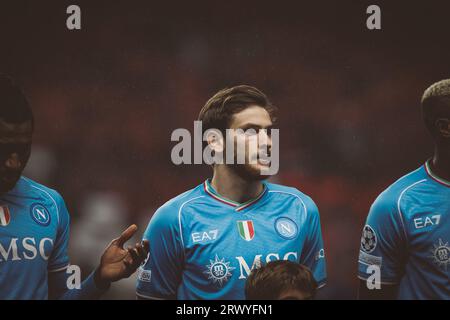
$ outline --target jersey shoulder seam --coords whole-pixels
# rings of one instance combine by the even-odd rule
[[[279,193],[284,194],[295,197],[300,200],[301,203],[304,209],[306,217],[307,215],[308,217],[308,211],[305,203],[301,197],[300,194],[296,194],[292,192],[280,190],[270,190],[267,192],[272,193]]]
[[[42,193],[46,195],[54,204],[55,205],[57,218],[58,224],[59,226],[60,222],[59,207],[57,202],[51,194],[47,190],[43,189],[46,188],[50,190],[53,190],[41,185],[38,184],[38,185],[43,187],[45,188],[43,188],[36,186],[37,183],[27,178],[23,177],[20,177],[24,180],[29,183],[29,185],[33,188],[38,190]],[[52,191],[56,192],[55,190]]]
[[[181,218],[182,214],[182,211],[185,205],[189,204],[188,203],[198,199],[206,197],[205,195],[201,195],[194,197],[187,200],[182,203],[178,208],[178,222],[180,235],[181,245],[182,243],[183,253],[184,251],[184,244],[183,235]]]
[[[396,206],[397,204],[397,212],[399,216],[403,229],[406,241],[408,238],[406,231],[406,226],[403,218],[403,214],[401,208],[401,201],[404,195],[409,191],[419,184],[428,180],[424,178],[414,182],[403,188],[400,192],[399,197],[398,195]]]

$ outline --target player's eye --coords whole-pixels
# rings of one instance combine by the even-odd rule
[[[248,128],[250,129],[247,129],[244,131],[246,136],[254,136],[259,134],[259,129],[252,128]]]

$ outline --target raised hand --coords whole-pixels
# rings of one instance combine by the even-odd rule
[[[124,245],[136,232],[138,228],[133,224],[126,229],[119,237],[111,241],[111,242],[105,250],[101,258],[100,265],[97,269],[95,278],[97,283],[102,287],[108,286],[110,282],[114,282],[124,278],[127,278],[135,272],[136,270],[147,257],[149,249],[149,242],[146,240],[141,243],[136,243],[135,247],[129,246],[124,250]]]

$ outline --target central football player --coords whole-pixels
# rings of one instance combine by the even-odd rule
[[[204,131],[214,128],[222,132],[222,138],[208,138],[209,147],[214,151],[227,153],[227,144],[222,140],[227,136],[226,129],[236,129],[230,133],[234,145],[246,145],[245,163],[217,163],[213,165],[213,176],[198,186],[170,200],[155,212],[143,237],[150,242],[150,256],[139,272],[137,287],[137,298],[152,299],[245,299],[245,282],[252,269],[275,260],[288,260],[303,264],[310,268],[319,286],[324,286],[326,279],[325,260],[318,209],[312,200],[297,189],[265,182],[270,162],[267,158],[272,146],[270,132],[274,124],[276,110],[263,93],[254,87],[242,85],[219,91],[205,105],[200,112],[199,119],[202,123]],[[248,147],[257,140],[257,148]],[[238,160],[235,153],[231,158]]]

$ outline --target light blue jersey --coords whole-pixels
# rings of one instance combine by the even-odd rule
[[[255,199],[241,204],[222,198],[207,181],[199,186],[171,200],[158,209],[152,218],[143,238],[150,241],[150,256],[138,272],[137,295],[146,298],[209,299],[245,299],[244,289],[246,280],[252,269],[271,261],[281,259],[295,261],[305,265],[311,269],[319,286],[325,285],[326,277],[324,251],[318,209],[311,199],[296,189],[269,183],[264,183],[264,191]]]
[[[9,192],[0,196],[0,299],[48,299],[48,272],[54,272],[64,270],[69,264],[67,249],[69,234],[69,216],[63,200],[57,192],[22,176],[14,188]]]
[[[372,273],[367,270],[369,265],[376,265],[380,266],[382,284],[395,284],[399,286],[398,299],[450,299],[450,182],[436,176],[430,169],[429,161],[423,166],[398,180],[380,195],[371,207],[361,241],[361,247],[359,259],[359,277],[366,280]]]

